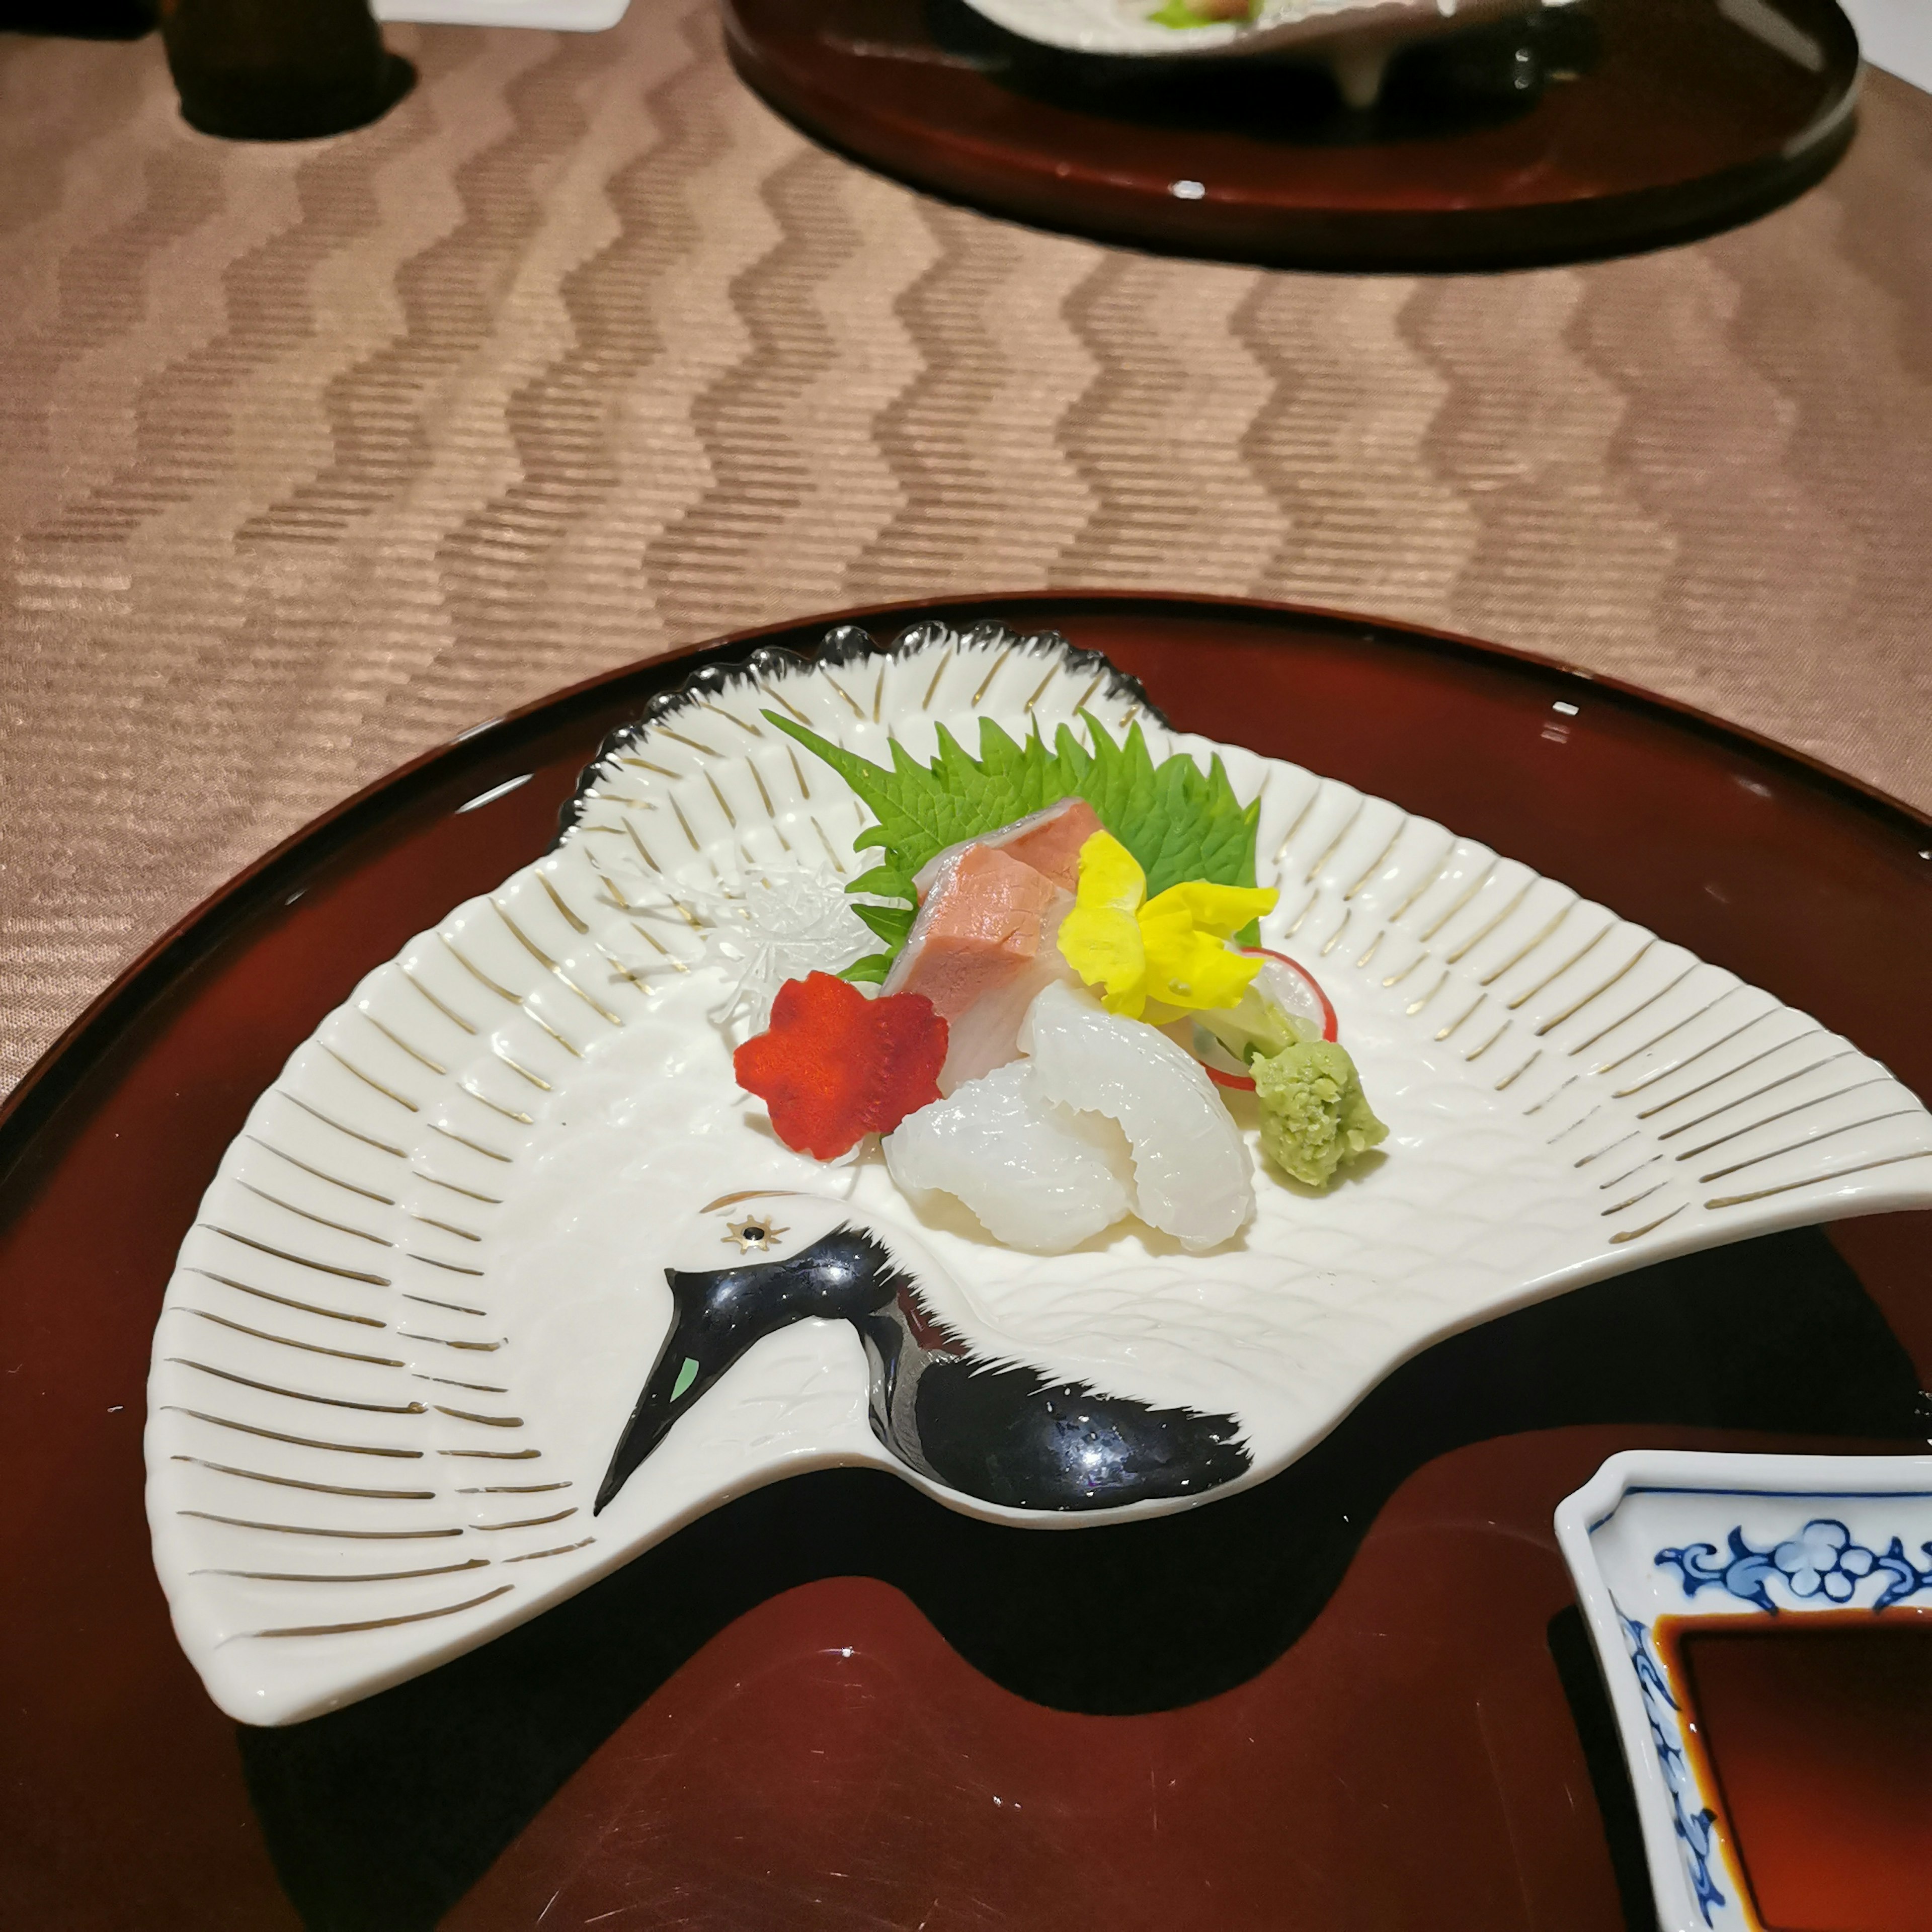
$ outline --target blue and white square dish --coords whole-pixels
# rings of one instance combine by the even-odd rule
[[[1760,1618],[1918,1606],[1932,1614],[1932,1456],[1786,1456],[1640,1450],[1618,1453],[1558,1507],[1554,1522],[1602,1670],[1634,1786],[1659,1923],[1664,1932],[1760,1932],[1731,1824],[1696,1739],[1690,1698],[1670,1644],[1659,1640],[1658,1620],[1673,1617]]]

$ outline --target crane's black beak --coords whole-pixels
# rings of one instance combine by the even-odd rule
[[[677,1302],[674,1320],[616,1449],[596,1498],[592,1514],[601,1513],[644,1460],[658,1447],[674,1425],[706,1392],[752,1339],[728,1328],[721,1334],[716,1324],[706,1322],[704,1306],[690,1306],[691,1297],[680,1292],[681,1278],[674,1270],[666,1270]]]
[[[756,1340],[792,1322],[808,1318],[856,1320],[892,1300],[901,1276],[886,1250],[862,1228],[844,1225],[794,1254],[712,1270],[665,1270],[675,1308],[673,1323],[614,1454],[592,1511],[599,1514],[678,1421]]]

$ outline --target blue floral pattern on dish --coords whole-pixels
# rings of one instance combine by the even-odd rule
[[[1706,1925],[1712,1924],[1712,1909],[1725,1904],[1726,1897],[1713,1881],[1710,1869],[1715,1849],[1713,1828],[1717,1814],[1708,1807],[1694,1810],[1685,1802],[1702,1796],[1682,1746],[1681,1708],[1651,1647],[1649,1627],[1618,1612],[1654,1748],[1672,1804],[1675,1831],[1682,1844],[1695,1898]]]
[[[1714,1586],[1774,1616],[1780,1609],[1768,1588],[1774,1582],[1797,1604],[1821,1599],[1825,1604],[1849,1604],[1868,1579],[1879,1579],[1882,1587],[1868,1606],[1876,1612],[1932,1586],[1932,1564],[1922,1571],[1906,1554],[1901,1538],[1895,1534],[1882,1552],[1855,1540],[1846,1524],[1833,1519],[1815,1519],[1795,1534],[1768,1548],[1754,1547],[1736,1525],[1728,1533],[1729,1556],[1720,1556],[1714,1544],[1703,1543],[1658,1551],[1654,1560],[1659,1567],[1674,1566],[1680,1574],[1687,1598]],[[1922,1553],[1932,1557],[1932,1541],[1920,1545]]]
[[[1662,1638],[1671,1629],[1720,1622],[1741,1633],[1802,1623],[1808,1616],[1836,1624],[1932,1613],[1932,1456],[1846,1458],[1733,1456],[1694,1452],[1620,1451],[1557,1510],[1555,1525],[1610,1690],[1618,1736],[1636,1792],[1658,1924],[1676,1932],[1749,1932],[1756,1924],[1722,1792],[1701,1769],[1694,1733],[1694,1704]]]

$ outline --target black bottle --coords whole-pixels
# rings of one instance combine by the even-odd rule
[[[0,32],[100,40],[134,40],[152,32],[157,22],[154,0],[0,0]]]
[[[415,79],[412,68],[386,49],[367,0],[160,0],[160,23],[169,63],[188,124],[205,133],[236,139],[273,140],[310,138],[351,130],[376,119],[406,93]]]

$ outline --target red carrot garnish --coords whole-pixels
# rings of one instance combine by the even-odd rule
[[[785,982],[773,1002],[770,1028],[736,1049],[734,1070],[740,1085],[766,1101],[777,1136],[789,1148],[828,1161],[846,1153],[868,1132],[890,1132],[909,1114],[940,1098],[936,1080],[947,1052],[948,1026],[923,995],[903,994],[868,998],[849,982],[814,971],[805,980]]]

